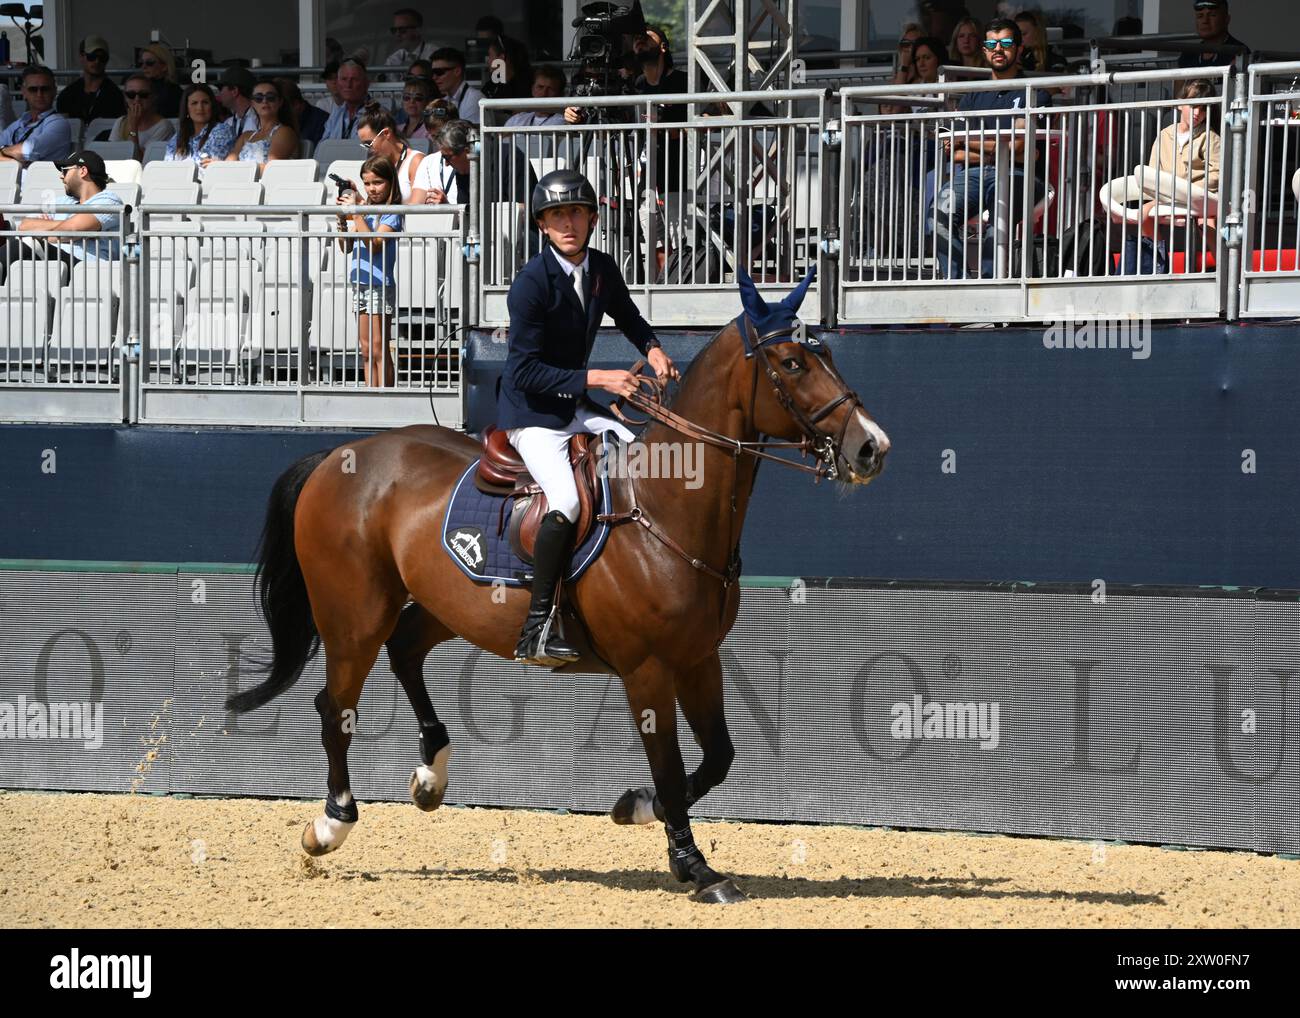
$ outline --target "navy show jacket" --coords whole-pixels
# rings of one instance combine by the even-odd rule
[[[660,343],[632,300],[617,264],[609,255],[589,247],[584,289],[587,308],[585,314],[571,281],[548,244],[525,264],[510,288],[507,305],[510,319],[508,353],[498,392],[498,427],[503,430],[534,426],[559,429],[569,425],[587,388],[587,363],[598,328],[606,312],[643,355]]]

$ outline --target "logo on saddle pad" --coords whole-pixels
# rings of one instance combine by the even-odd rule
[[[485,560],[485,552],[482,532],[478,527],[459,527],[449,535],[448,543],[453,552],[469,568],[477,573],[482,573]]]

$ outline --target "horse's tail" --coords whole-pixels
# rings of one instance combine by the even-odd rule
[[[230,696],[226,702],[227,708],[239,713],[257,709],[285,691],[297,681],[306,665],[319,651],[320,637],[315,625],[304,578],[294,544],[294,515],[299,496],[309,477],[330,451],[326,450],[311,454],[294,463],[275,482],[270,495],[265,523],[259,545],[256,578],[261,609],[271,634],[272,656],[266,681],[257,686]]]

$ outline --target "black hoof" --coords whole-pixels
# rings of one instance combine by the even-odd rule
[[[748,900],[746,895],[727,877],[698,890],[691,895],[691,900],[699,903],[710,904],[734,904],[743,902]]]

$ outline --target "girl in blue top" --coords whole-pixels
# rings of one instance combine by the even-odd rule
[[[389,350],[389,339],[395,300],[394,268],[397,254],[397,234],[402,228],[402,216],[395,214],[367,216],[345,213],[338,215],[339,231],[350,235],[339,239],[340,250],[352,252],[350,275],[354,298],[354,310],[359,314],[359,345],[363,359],[367,386],[393,386],[393,365]],[[365,194],[363,202],[355,189],[342,190],[335,201],[342,206],[399,204],[400,200],[396,170],[386,158],[374,155],[363,164],[361,174]]]

